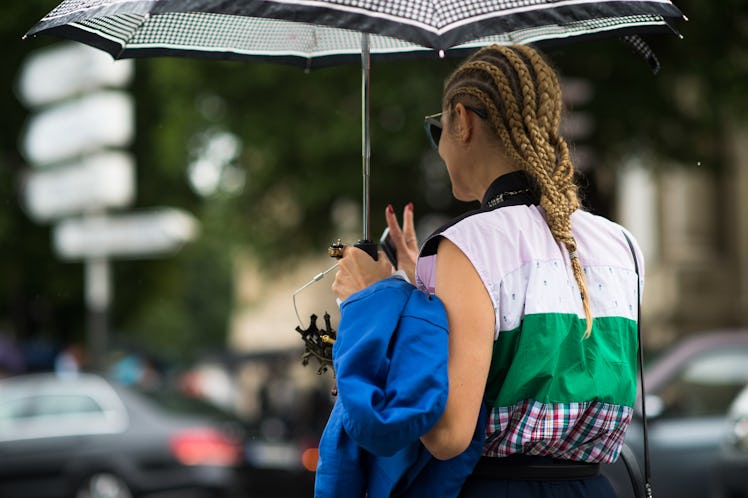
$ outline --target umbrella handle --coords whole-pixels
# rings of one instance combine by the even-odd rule
[[[354,246],[364,251],[372,257],[376,262],[378,259],[378,247],[377,243],[370,240],[359,240]]]

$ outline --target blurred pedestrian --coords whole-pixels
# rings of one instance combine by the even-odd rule
[[[398,269],[423,292],[437,296],[446,308],[449,332],[448,370],[449,388],[445,411],[431,430],[421,436],[422,443],[436,459],[446,460],[461,454],[470,443],[482,404],[489,410],[482,457],[458,496],[569,497],[614,498],[615,493],[598,466],[617,460],[631,418],[636,394],[638,279],[634,261],[642,268],[642,257],[631,235],[619,225],[581,209],[568,145],[559,132],[562,102],[558,75],[539,52],[527,46],[490,46],[478,51],[455,70],[445,83],[441,113],[425,119],[430,139],[447,167],[455,199],[481,202],[481,206],[438,229],[418,250],[412,205],[405,206],[402,228],[391,205],[385,215],[397,252]],[[359,249],[346,247],[332,288],[344,305],[349,296],[392,274],[393,269],[383,256],[376,262]]]
[[[54,369],[56,374],[61,377],[72,377],[76,376],[82,371],[85,357],[85,349],[80,343],[71,343],[65,347],[56,355],[54,363]]]
[[[16,375],[25,371],[26,367],[26,363],[21,350],[13,338],[0,332],[0,378],[8,376]]]

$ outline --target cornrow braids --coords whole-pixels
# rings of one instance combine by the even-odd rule
[[[507,130],[512,140],[512,147],[518,152],[518,156],[524,161],[527,149],[531,146],[524,129],[524,125],[520,118],[521,114],[516,100],[513,97],[498,101],[503,111],[498,115],[492,115],[492,121],[496,130],[500,120],[502,127]],[[484,73],[490,74],[492,85],[483,85],[482,93],[486,95],[487,101],[497,102],[493,95],[496,87],[503,91],[512,92],[510,80],[494,65],[481,61],[466,64],[466,70],[476,70],[477,77]],[[452,101],[459,93],[469,93],[474,86],[461,86],[456,88],[452,94],[447,94],[447,100]],[[499,108],[495,105],[491,107]]]
[[[555,71],[536,50],[528,46],[506,46],[492,45],[478,50],[447,79],[444,90],[443,107],[451,110],[457,102],[486,108],[491,129],[511,158],[532,177],[540,192],[540,204],[546,214],[546,222],[555,240],[564,245],[569,255],[572,271],[580,292],[586,321],[585,339],[591,334],[593,321],[584,271],[577,253],[577,243],[572,233],[571,216],[580,206],[568,145],[559,132],[562,107],[560,84]]]
[[[531,69],[526,60],[513,50],[509,49],[506,53],[507,58],[511,63],[516,72],[518,79],[523,82],[521,86],[522,92],[522,100],[524,104],[522,109],[525,126],[538,156],[538,165],[547,165],[555,161],[555,152],[553,146],[549,143],[548,118],[543,112],[544,108],[537,105],[545,104],[539,91],[539,85],[535,84],[537,78],[531,75]]]

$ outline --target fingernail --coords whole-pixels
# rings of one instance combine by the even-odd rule
[[[390,203],[386,208],[386,211],[391,214],[394,213],[394,209]]]
[[[406,205],[406,209],[408,209],[412,211],[414,207],[413,203],[411,202]]]

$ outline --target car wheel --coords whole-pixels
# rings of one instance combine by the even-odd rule
[[[115,475],[108,473],[99,473],[88,477],[76,493],[75,498],[132,498],[132,494],[124,481]]]

